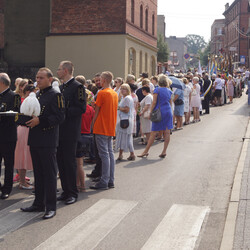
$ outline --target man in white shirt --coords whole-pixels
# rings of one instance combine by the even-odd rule
[[[223,83],[221,79],[221,75],[219,74],[218,73],[216,80],[215,78],[214,87],[215,91],[214,94],[215,102],[215,106],[220,105],[221,107],[221,99],[222,85]]]

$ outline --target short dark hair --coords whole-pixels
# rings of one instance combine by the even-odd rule
[[[137,88],[136,84],[129,83],[130,89],[131,87],[131,92],[135,92],[135,91],[138,87]]]
[[[85,77],[83,75],[79,75],[75,77],[75,80],[79,82],[83,85],[85,85],[86,81]]]
[[[145,92],[150,93],[150,88],[147,86],[143,86],[142,89],[142,91],[147,91]]]
[[[67,68],[66,69],[68,70],[69,74],[73,74],[74,68],[74,66],[72,62],[70,61],[63,61],[59,64],[61,64],[63,69]]]
[[[9,76],[5,73],[0,73],[0,81],[6,86],[10,86],[11,81],[10,80]]]
[[[43,67],[39,69],[38,72],[41,71],[45,71],[47,75],[48,78],[53,77],[53,73],[52,72],[49,68],[45,67]]]
[[[24,95],[28,90],[30,92],[34,90],[35,88],[36,87],[32,84],[28,84],[24,87],[23,91]]]

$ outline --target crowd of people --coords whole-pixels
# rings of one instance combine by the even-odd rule
[[[130,74],[124,80],[121,76],[115,78],[111,72],[107,71],[95,75],[93,79],[85,79],[84,75],[73,76],[74,67],[71,61],[62,61],[57,70],[58,78],[54,77],[50,69],[42,68],[38,70],[35,82],[28,79],[17,78],[15,82],[15,91],[10,90],[10,77],[5,73],[0,73],[0,161],[4,158],[5,171],[4,184],[0,186],[2,194],[0,199],[7,199],[12,190],[13,182],[19,182],[18,188],[25,190],[34,190],[35,198],[33,203],[30,207],[20,208],[24,212],[45,211],[43,219],[50,219],[56,215],[56,201],[62,201],[67,205],[76,203],[79,192],[86,192],[85,180],[84,163],[96,163],[91,173],[87,175],[94,183],[88,188],[98,190],[105,190],[115,187],[114,182],[115,163],[124,160],[124,152],[128,152],[127,161],[135,161],[137,157],[141,158],[149,156],[149,151],[155,140],[164,141],[162,151],[158,157],[162,158],[166,157],[172,131],[182,130],[184,125],[201,122],[201,114],[210,114],[210,105],[219,106],[232,103],[234,97],[240,97],[245,87],[249,85],[249,70],[235,71],[233,76],[218,73],[210,78],[209,74],[205,72],[201,74],[196,72],[162,74],[149,78],[146,72],[142,73],[139,79]],[[29,119],[17,127],[9,111],[21,112],[19,109],[33,111],[26,114]],[[140,137],[140,143],[145,145],[145,149],[139,155],[135,155],[134,142],[135,137]],[[25,173],[30,170],[34,170],[34,186]],[[58,175],[61,181],[62,193],[57,197],[57,179]],[[114,148],[118,153],[118,159],[114,155]],[[16,172],[13,179],[13,168]],[[29,99],[34,101],[29,105]]]

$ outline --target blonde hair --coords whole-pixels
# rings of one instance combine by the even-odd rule
[[[129,85],[130,84],[125,83],[121,85],[121,88],[123,88],[127,90],[128,91],[128,95],[131,95],[131,89]]]
[[[126,80],[127,84],[128,83],[133,80],[134,82],[135,80],[135,76],[130,74],[128,74]]]
[[[17,86],[15,92],[16,93],[20,95],[24,94],[23,93],[23,90],[20,89],[20,87],[24,87],[27,83],[28,85],[28,79],[24,78],[26,79],[22,79]]]
[[[107,80],[110,85],[113,79],[113,75],[112,72],[108,71],[105,71],[101,73],[101,77],[102,77]]]
[[[193,82],[194,80],[197,84],[199,82],[199,78],[197,77],[193,77]]]
[[[164,74],[160,74],[159,77],[159,81],[158,83],[160,87],[165,87],[169,88],[172,83],[172,81],[165,75]]]

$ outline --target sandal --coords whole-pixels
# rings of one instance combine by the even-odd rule
[[[133,156],[129,156],[127,159],[127,160],[132,161],[134,161],[136,157],[135,156],[134,154]]]
[[[165,158],[166,156],[166,154],[160,154],[159,157],[161,158]]]
[[[145,157],[146,157],[150,154],[148,153],[143,153],[143,154],[136,156],[142,158]]]
[[[122,161],[123,157],[122,155],[120,156],[115,160],[119,161]]]

